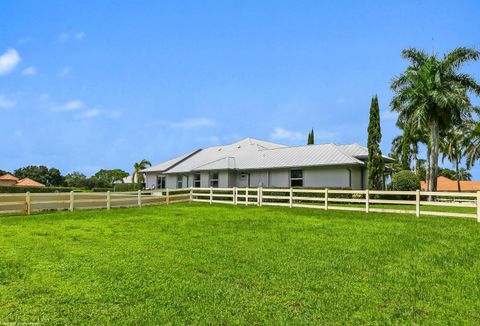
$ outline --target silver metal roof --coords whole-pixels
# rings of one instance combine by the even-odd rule
[[[348,144],[344,145],[328,144],[310,145],[290,147],[278,144],[250,138],[246,138],[230,145],[215,146],[195,151],[151,167],[142,171],[146,173],[151,172],[162,172],[167,174],[186,173],[197,171],[224,170],[243,170],[323,166],[346,165],[366,165],[362,159],[369,155],[366,147],[356,144]]]
[[[140,171],[140,172],[144,173],[153,172],[162,172],[174,166],[183,160],[199,151],[197,150],[185,154],[176,158],[169,160],[163,162],[145,169]]]

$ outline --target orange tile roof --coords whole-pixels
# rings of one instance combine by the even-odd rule
[[[45,187],[45,185],[29,178],[24,178],[16,183],[15,186],[21,186],[38,187]]]
[[[11,180],[18,181],[19,179],[12,175],[8,173],[6,174],[5,174],[1,176],[0,175],[0,180]]]
[[[452,192],[458,191],[458,186],[457,181],[441,176],[437,178],[437,191],[454,191]],[[480,181],[460,181],[460,190],[463,191],[480,191]],[[425,191],[426,187],[425,181],[421,181],[421,189]]]

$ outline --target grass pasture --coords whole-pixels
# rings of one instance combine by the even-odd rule
[[[388,214],[271,207],[254,207],[196,204],[176,204],[168,206],[50,213],[28,216],[0,216],[0,323],[83,324],[241,324],[362,324],[366,323],[437,324],[480,324],[480,227],[475,220],[467,219]]]

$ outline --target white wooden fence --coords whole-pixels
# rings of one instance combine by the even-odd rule
[[[237,188],[188,188],[178,189],[150,190],[134,192],[119,192],[85,193],[76,192],[64,193],[34,193],[0,194],[0,213],[17,213],[22,212],[26,214],[37,211],[50,210],[65,210],[90,209],[137,206],[168,204],[172,202],[198,202],[240,205],[276,206],[312,208],[328,210],[335,210],[410,214],[418,216],[425,215],[471,218],[476,218],[480,223],[480,192],[472,193],[404,191],[343,190],[323,189],[287,188]],[[448,210],[442,211],[442,207],[448,207]],[[433,201],[426,200],[433,197]]]

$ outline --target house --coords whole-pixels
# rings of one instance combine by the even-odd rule
[[[21,179],[21,180],[12,175],[7,173],[1,176],[0,177],[0,186],[13,186],[34,187],[45,187],[45,185],[29,178],[25,178]]]
[[[366,162],[368,155],[368,151],[366,147],[355,144],[340,145],[332,144],[307,145],[290,147],[283,145],[251,138],[247,138],[229,145],[215,146],[196,150],[175,158],[150,167],[141,171],[145,176],[146,188],[153,189],[197,187],[265,187],[333,187],[357,189],[365,189],[367,184],[367,175]],[[392,158],[384,157],[386,162],[392,162]]]
[[[458,184],[456,180],[452,180],[448,178],[440,175],[437,179],[437,191],[454,192],[458,192]],[[480,191],[480,181],[460,181],[460,190],[467,192],[473,192]],[[426,185],[425,181],[421,181],[421,190],[424,191],[426,190]]]

